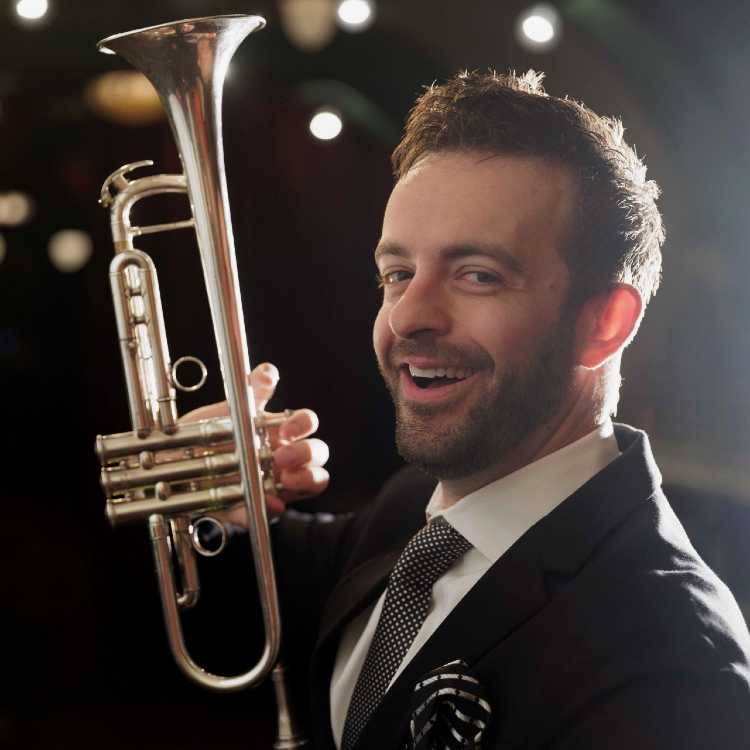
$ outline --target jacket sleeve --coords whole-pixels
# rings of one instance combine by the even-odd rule
[[[306,631],[311,629],[315,637],[324,603],[340,575],[348,538],[357,525],[355,513],[334,516],[323,512],[312,514],[288,510],[271,528],[278,587],[282,601],[285,626],[287,630],[294,631],[300,626]]]
[[[702,675],[675,674],[628,686],[601,696],[577,715],[572,716],[556,737],[543,746],[545,750],[671,750],[678,748],[682,750],[743,750],[750,745],[750,700],[745,680],[741,675],[728,671]]]

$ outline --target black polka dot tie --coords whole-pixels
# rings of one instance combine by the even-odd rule
[[[391,574],[380,618],[351,699],[342,735],[341,750],[351,750],[356,740],[371,714],[381,699],[421,626],[426,616],[433,584],[443,575],[459,556],[472,546],[448,523],[429,523],[415,535],[404,550]]]

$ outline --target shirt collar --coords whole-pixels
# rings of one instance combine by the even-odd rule
[[[453,526],[481,553],[493,563],[517,541],[524,533],[613,460],[620,455],[611,420],[608,419],[603,425],[582,438],[466,496],[448,508],[442,508],[443,498],[441,484],[437,486],[426,509],[427,521],[442,518]]]

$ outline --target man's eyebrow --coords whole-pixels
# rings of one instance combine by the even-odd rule
[[[389,242],[380,242],[376,248],[374,256],[375,262],[377,263],[383,255],[389,255],[404,258],[409,258],[409,253],[402,246]]]
[[[448,260],[474,256],[484,256],[492,259],[500,263],[511,273],[522,276],[530,275],[530,269],[511,253],[499,245],[491,245],[477,244],[475,245],[463,245],[447,248],[441,252],[441,256]],[[389,242],[379,243],[375,251],[375,259],[376,263],[385,255],[403,258],[409,258],[411,254],[403,247],[397,244]]]

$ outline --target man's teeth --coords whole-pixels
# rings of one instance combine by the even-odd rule
[[[440,377],[457,378],[461,379],[469,377],[474,374],[473,368],[457,367],[437,368],[421,369],[409,364],[409,371],[412,377],[433,378]]]

